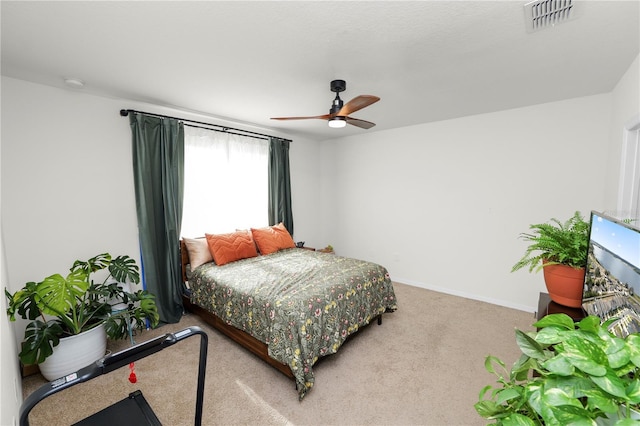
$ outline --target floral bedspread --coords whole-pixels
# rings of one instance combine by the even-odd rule
[[[314,377],[312,367],[319,357],[335,353],[348,336],[387,310],[392,311],[396,309],[395,293],[387,269],[377,264],[330,254],[301,249],[291,248],[264,256],[246,259],[219,266],[210,263],[195,268],[191,273],[189,283],[192,290],[192,302],[214,313],[228,324],[244,331],[268,345],[268,352],[271,357],[289,366],[295,378],[300,400],[313,385]]]

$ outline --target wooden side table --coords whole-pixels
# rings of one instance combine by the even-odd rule
[[[541,292],[539,298],[538,309],[536,317],[538,321],[545,316],[550,314],[561,313],[567,314],[569,316],[575,321],[579,321],[586,316],[582,308],[574,308],[561,305],[551,300],[548,294]]]

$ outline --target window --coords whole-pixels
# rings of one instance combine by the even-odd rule
[[[185,126],[184,195],[181,237],[198,237],[208,233],[225,233],[252,227],[268,226],[268,173],[269,141],[260,139],[193,127]]]

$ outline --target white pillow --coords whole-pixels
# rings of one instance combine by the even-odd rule
[[[189,255],[189,261],[192,270],[201,265],[207,263],[212,262],[213,258],[209,250],[208,244],[206,238],[199,238],[193,239],[187,238],[183,238]]]

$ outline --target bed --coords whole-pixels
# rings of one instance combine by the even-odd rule
[[[382,313],[396,310],[396,297],[387,269],[377,264],[330,254],[288,246],[269,253],[236,260],[219,265],[210,261],[192,267],[193,250],[185,244],[185,239],[180,240],[183,277],[190,291],[185,307],[283,373],[295,380],[300,400],[310,390],[314,382],[313,366],[321,357],[335,353],[345,341],[362,327],[375,320],[380,322]]]

